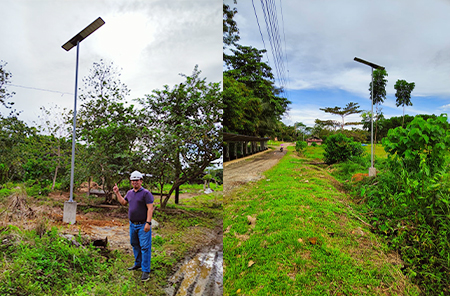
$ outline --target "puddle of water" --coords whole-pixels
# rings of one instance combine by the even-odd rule
[[[174,275],[168,280],[174,285],[166,289],[167,294],[171,296],[186,296],[190,295],[201,296],[201,295],[216,296],[223,295],[223,249],[219,246],[217,246],[206,252],[201,252],[197,254],[191,259],[186,261]]]

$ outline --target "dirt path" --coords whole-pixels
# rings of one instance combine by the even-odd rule
[[[260,180],[263,176],[262,173],[274,166],[286,153],[286,149],[282,152],[278,149],[274,150],[270,149],[269,150],[245,159],[235,160],[228,164],[224,164],[224,193],[228,192],[237,187],[248,182]],[[286,143],[282,147],[291,146],[294,144]]]

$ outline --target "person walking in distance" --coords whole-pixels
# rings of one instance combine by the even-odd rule
[[[129,204],[128,214],[130,227],[130,242],[132,246],[135,259],[134,265],[127,270],[135,270],[142,269],[142,275],[141,279],[143,282],[149,280],[150,267],[151,263],[151,241],[152,237],[151,225],[153,210],[154,197],[147,189],[142,188],[143,175],[137,171],[131,173],[130,179],[133,189],[129,190],[124,198],[120,194],[117,184],[112,188],[117,197],[119,202],[123,205]]]

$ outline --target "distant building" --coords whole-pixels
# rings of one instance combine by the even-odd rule
[[[321,145],[323,140],[317,137],[312,137],[307,139],[306,138],[307,145],[310,146],[313,144],[311,143],[316,143],[317,145]]]

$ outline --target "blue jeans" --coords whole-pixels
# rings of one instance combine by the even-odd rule
[[[135,259],[135,266],[141,266],[143,272],[150,272],[151,258],[151,245],[152,233],[151,229],[147,232],[144,231],[145,224],[136,225],[130,222],[130,242],[132,246]]]

